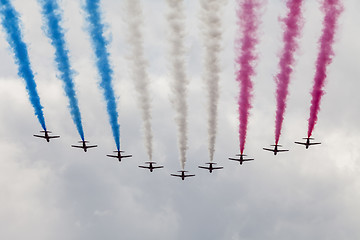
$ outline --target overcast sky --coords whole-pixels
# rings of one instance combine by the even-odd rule
[[[360,239],[360,209],[360,126],[360,84],[358,80],[360,57],[360,2],[356,0],[343,0],[345,9],[340,19],[334,47],[336,55],[329,68],[326,89],[314,135],[323,144],[306,150],[293,142],[306,136],[312,85],[323,15],[320,9],[320,0],[306,0],[304,7],[304,25],[290,86],[290,91],[280,144],[291,151],[275,156],[261,148],[274,143],[275,109],[275,87],[274,76],[278,71],[278,58],[282,45],[282,28],[278,18],[286,13],[285,0],[268,0],[263,12],[259,36],[258,59],[254,81],[254,94],[245,153],[257,160],[242,165],[226,160],[239,152],[237,111],[236,98],[239,90],[234,75],[234,41],[236,34],[235,0],[225,0],[222,12],[223,27],[218,134],[214,161],[225,168],[211,174],[196,167],[208,161],[206,95],[203,75],[203,53],[199,1],[185,0],[186,18],[186,36],[189,115],[189,138],[186,169],[197,176],[183,181],[169,176],[180,169],[174,109],[171,104],[171,80],[166,15],[168,11],[165,0],[141,0],[144,11],[145,54],[148,61],[152,103],[154,142],[154,160],[166,167],[152,173],[136,167],[147,160],[146,150],[144,146],[141,113],[137,103],[137,94],[129,70],[129,47],[126,42],[126,23],[124,1],[102,0],[103,19],[107,26],[105,35],[110,41],[109,51],[114,73],[114,87],[118,102],[122,149],[135,156],[120,163],[104,156],[115,149],[98,75],[80,1],[62,0],[60,5],[64,12],[63,26],[66,30],[66,40],[70,51],[72,68],[76,71],[75,81],[86,139],[100,146],[86,153],[69,147],[80,139],[69,113],[67,100],[54,61],[54,50],[44,32],[40,6],[36,0],[13,0],[13,5],[21,16],[22,26],[44,111],[48,129],[62,137],[49,143],[31,136],[41,130],[29,101],[23,80],[17,76],[17,67],[5,36],[4,28],[0,30],[0,239],[78,239],[90,240],[105,239],[231,239],[268,240],[309,239]]]

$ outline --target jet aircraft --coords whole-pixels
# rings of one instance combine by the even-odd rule
[[[52,132],[46,130],[42,131],[39,132],[44,133],[44,135],[32,135],[39,138],[43,138],[46,139],[47,142],[50,142],[50,139],[57,138],[61,137],[59,136],[49,136],[49,132],[50,133]]]
[[[208,163],[204,163],[210,165],[208,166],[197,166],[202,169],[206,169],[210,171],[208,172],[212,173],[213,170],[222,169],[224,168],[222,167],[215,167],[212,165],[216,165],[217,163],[210,162]]]
[[[165,166],[155,166],[153,165],[157,163],[155,162],[149,161],[151,162],[145,162],[145,164],[150,164],[147,166],[139,166],[137,167],[142,168],[149,169],[151,173],[152,172],[153,172],[154,169],[162,168]]]
[[[179,177],[183,180],[185,180],[186,177],[192,177],[196,175],[186,174],[185,173],[189,171],[182,170],[177,172],[181,172],[181,174],[169,174],[172,176]]]
[[[290,150],[282,149],[284,150],[279,150],[278,147],[282,147],[281,145],[277,144],[273,145],[269,145],[274,147],[274,149],[263,148],[264,150],[271,151],[275,154],[273,155],[277,155],[278,152],[285,152]]]
[[[133,156],[131,155],[122,155],[121,153],[125,152],[120,150],[119,152],[118,150],[113,152],[118,154],[116,155],[106,155],[106,156],[114,158],[117,158],[119,161],[120,163],[122,158],[128,158]]]
[[[317,142],[319,143],[311,143],[310,140],[314,140],[314,138],[307,137],[309,138],[302,138],[307,141],[305,143],[301,142],[294,142],[297,144],[305,145],[306,149],[310,148],[309,147],[309,146],[314,145],[318,145],[322,143]]]
[[[235,155],[239,157],[239,159],[235,158],[229,158],[229,160],[236,161],[238,161],[240,164],[241,165],[244,163],[242,162],[251,161],[255,160],[252,158],[243,158],[248,155],[240,154]]]
[[[78,142],[83,144],[81,146],[75,145],[71,145],[71,147],[77,148],[81,148],[85,151],[83,152],[87,152],[87,149],[92,148],[94,148],[98,146],[96,145],[87,145],[85,144],[90,142],[88,141],[82,140]]]

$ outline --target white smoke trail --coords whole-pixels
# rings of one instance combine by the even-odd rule
[[[176,111],[176,120],[178,127],[178,141],[180,153],[180,158],[182,169],[185,168],[187,144],[187,124],[188,108],[186,100],[187,86],[188,82],[185,71],[185,59],[184,61],[185,53],[184,40],[185,22],[184,24],[185,16],[184,18],[183,0],[167,0],[169,11],[167,18],[170,30],[169,42],[170,42],[171,71],[174,79],[172,86],[174,95],[172,102]]]
[[[222,31],[221,30],[222,23],[221,22],[220,12],[221,8],[224,4],[224,0],[201,0],[202,14],[201,13],[203,40],[205,49],[204,64],[204,70],[203,77],[206,83],[208,95],[208,133],[209,143],[208,143],[210,162],[212,162],[214,157],[217,129],[217,119],[218,105],[219,93],[218,89],[220,72],[219,59],[221,48]]]
[[[135,85],[135,87],[138,93],[138,100],[141,110],[144,127],[145,143],[149,160],[152,160],[153,146],[153,136],[151,124],[151,109],[149,89],[149,78],[147,72],[147,63],[144,56],[144,44],[142,28],[143,24],[143,15],[141,5],[139,0],[126,0],[126,6],[127,14],[126,21],[128,29],[127,39],[131,50],[129,58],[131,62],[131,72]]]

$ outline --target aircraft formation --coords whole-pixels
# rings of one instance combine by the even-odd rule
[[[257,46],[260,40],[259,28],[264,1],[258,0],[249,1],[239,0],[236,11],[236,32],[238,36],[235,41],[235,80],[239,83],[238,108],[239,154],[229,160],[236,161],[240,164],[255,160],[244,155],[250,111],[252,107],[252,95],[253,88],[252,77],[256,74]],[[194,176],[185,171],[186,156],[188,141],[188,113],[187,90],[188,80],[186,68],[186,27],[185,22],[186,11],[184,1],[180,0],[174,5],[172,0],[168,0],[168,10],[167,19],[169,36],[169,72],[171,76],[172,102],[177,128],[179,155],[182,171],[171,175],[183,179]],[[207,170],[211,173],[222,168],[213,162],[217,135],[217,123],[220,73],[221,67],[220,58],[222,26],[220,14],[222,5],[219,1],[201,0],[204,47],[203,72],[207,93],[207,119],[209,162],[198,168]],[[109,122],[116,147],[115,151],[106,157],[115,158],[120,162],[125,158],[129,158],[133,155],[126,155],[120,148],[120,133],[119,114],[117,110],[117,98],[113,87],[114,69],[110,60],[109,43],[106,38],[106,23],[102,22],[101,0],[85,0],[82,6],[86,22],[91,48],[94,54],[95,66],[98,72],[99,84],[105,101]],[[164,166],[155,166],[156,162],[151,162],[153,150],[153,140],[151,106],[150,81],[147,70],[144,45],[144,34],[141,27],[144,22],[140,0],[126,0],[128,45],[132,50],[129,57],[132,76],[138,95],[138,102],[143,120],[145,145],[149,161],[139,168],[149,168],[150,172]],[[55,51],[54,61],[59,72],[58,77],[63,83],[65,93],[69,102],[69,110],[81,140],[71,147],[81,149],[85,152],[98,146],[86,142],[74,81],[74,70],[71,63],[65,35],[66,31],[62,26],[63,11],[60,5],[61,1],[53,0],[38,0],[43,18],[43,28]],[[283,20],[283,46],[279,55],[278,71],[274,76],[276,86],[275,143],[269,148],[262,148],[266,151],[271,151],[274,155],[289,151],[279,144],[285,112],[290,80],[295,63],[295,55],[298,48],[303,24],[303,7],[305,0],[286,0],[287,13]],[[12,4],[12,0],[0,0],[1,25],[14,56],[15,62],[18,66],[18,76],[24,80],[31,104],[42,128],[43,135],[33,135],[39,138],[43,138],[48,142],[52,139],[60,137],[47,130],[43,108],[41,104],[27,46],[23,38],[21,18]],[[338,19],[343,9],[341,0],[322,0],[323,28],[319,42],[313,88],[311,92],[311,103],[306,142],[294,142],[304,146],[307,150],[310,146],[319,144],[311,137],[317,120],[326,77],[326,70],[334,55],[333,46]]]
[[[161,165],[159,166],[155,166],[157,163],[153,161],[148,161],[143,163],[148,165],[139,165],[138,168],[148,169],[151,173],[156,169],[165,168]],[[112,158],[116,158],[120,163],[123,158],[131,158],[133,155],[122,155],[126,151],[118,150],[113,151],[116,155],[112,154],[108,154],[105,156]],[[227,158],[232,161],[237,161],[241,166],[245,162],[254,161],[254,158],[246,158],[247,155],[240,153],[242,154],[236,154],[236,158]],[[221,166],[214,166],[218,164],[214,162],[207,162],[205,166],[198,166],[198,168],[208,170],[210,174],[215,170],[219,170],[224,168]],[[85,153],[90,148],[95,148],[99,145],[86,145],[90,141],[82,140],[78,142],[82,145],[71,145],[71,147],[78,148],[82,149]],[[315,139],[309,137],[303,138],[306,142],[301,142],[295,141],[294,144],[304,145],[307,150],[310,146],[322,144],[319,142],[310,142]],[[39,131],[45,135],[38,135],[36,134],[32,136],[45,139],[48,142],[50,142],[50,139],[60,138],[60,135],[49,135],[50,131]],[[196,174],[188,174],[188,171],[184,170],[180,170],[178,173],[170,174],[172,176],[181,178],[182,181],[189,177],[194,177]],[[278,144],[273,145],[269,145],[275,148],[263,148],[263,150],[273,152],[274,155],[277,155],[278,153],[290,151],[286,149],[277,149],[282,146]]]

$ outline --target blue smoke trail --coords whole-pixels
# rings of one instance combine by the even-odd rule
[[[36,83],[34,79],[34,75],[31,68],[27,47],[22,38],[22,34],[20,28],[20,24],[19,15],[13,7],[9,0],[0,0],[1,23],[5,31],[7,36],[7,40],[13,51],[15,56],[15,61],[18,66],[18,75],[25,80],[26,86],[30,101],[33,106],[36,115],[43,129],[46,130],[45,120],[41,105],[39,96],[37,92]]]
[[[120,127],[118,121],[118,117],[117,108],[114,91],[112,87],[112,77],[113,73],[108,59],[109,55],[107,48],[108,43],[104,37],[104,27],[101,21],[101,17],[99,9],[99,0],[87,0],[84,8],[87,14],[87,19],[89,23],[89,30],[96,57],[96,63],[101,79],[100,86],[103,88],[107,106],[107,111],[110,118],[110,122],[113,133],[114,139],[118,150],[120,150]]]
[[[56,0],[39,0],[42,7],[42,12],[47,25],[46,33],[51,40],[51,42],[55,49],[55,59],[60,75],[61,80],[64,82],[64,89],[67,96],[69,100],[69,105],[72,118],[76,126],[82,140],[84,140],[84,134],[81,117],[73,81],[73,71],[70,66],[68,50],[65,41],[64,32],[60,24],[62,18],[62,14]]]

